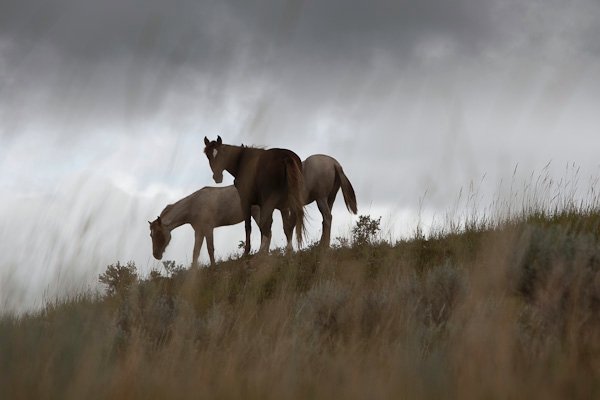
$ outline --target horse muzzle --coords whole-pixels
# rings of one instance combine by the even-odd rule
[[[222,183],[223,179],[223,178],[222,174],[218,175],[214,174],[213,176],[213,180],[218,184]]]

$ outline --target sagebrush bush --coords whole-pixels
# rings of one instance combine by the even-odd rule
[[[381,230],[380,228],[381,216],[377,219],[373,219],[367,215],[360,215],[358,220],[355,224],[352,229],[352,241],[354,245],[360,246],[368,244],[374,244],[377,240],[377,236]]]
[[[134,262],[129,262],[124,265],[118,263],[109,265],[104,273],[99,276],[99,282],[106,285],[106,293],[110,295],[117,294],[123,294],[129,290],[138,280],[138,275]]]

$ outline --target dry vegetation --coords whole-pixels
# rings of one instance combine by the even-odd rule
[[[18,317],[5,316],[0,319],[0,398],[114,398],[208,398],[213,399],[352,398],[600,398],[600,214],[590,207],[577,206],[551,210],[529,209],[517,217],[501,218],[494,223],[484,218],[475,223],[425,237],[418,231],[412,239],[393,243],[373,239],[378,227],[370,217],[363,221],[362,241],[341,242],[328,252],[312,247],[289,256],[275,252],[272,256],[228,260],[211,269],[187,270],[168,262],[162,274],[155,272],[143,279],[137,276],[135,265],[112,264],[100,278],[108,290],[102,295],[87,294],[50,304],[42,312]]]

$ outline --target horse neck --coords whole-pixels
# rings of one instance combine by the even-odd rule
[[[189,203],[189,196],[179,201],[166,207],[161,214],[162,224],[170,231],[180,226],[190,222]]]
[[[228,145],[224,145],[227,157],[227,164],[225,170],[227,170],[232,176],[237,177],[239,173],[240,169],[240,163],[243,154],[244,148],[238,146]]]
[[[228,145],[227,144],[226,148],[228,160],[227,165],[225,169],[234,177],[238,177],[242,170],[244,168],[242,164],[246,163],[251,160],[258,156],[264,149],[249,147],[244,147]]]

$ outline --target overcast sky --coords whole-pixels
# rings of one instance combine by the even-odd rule
[[[46,2],[0,0],[0,277],[0,300],[5,308],[27,307],[64,290],[95,286],[97,274],[109,262],[133,260],[146,271],[159,264],[152,259],[146,220],[154,218],[168,204],[205,185],[214,185],[203,151],[203,137],[221,135],[225,142],[290,148],[303,157],[322,152],[338,158],[356,189],[360,213],[383,217],[383,225],[395,237],[411,231],[419,215],[441,215],[453,207],[460,192],[473,181],[481,198],[493,198],[510,179],[520,181],[551,162],[545,172],[560,180],[568,163],[576,163],[584,192],[590,176],[599,176],[600,120],[600,2],[594,0],[552,1],[488,0],[313,1],[69,0]],[[192,229],[177,229],[165,258],[191,262]],[[227,257],[243,237],[243,225],[217,232],[217,257]],[[347,234],[353,220],[343,206],[340,194],[334,215],[334,236]],[[309,226],[313,239],[319,237],[320,217],[313,206]],[[275,243],[282,244],[281,227],[274,223]]]

